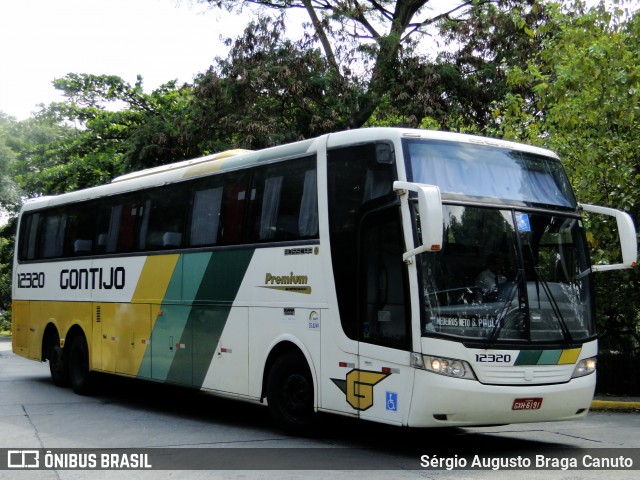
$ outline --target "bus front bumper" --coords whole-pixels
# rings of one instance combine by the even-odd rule
[[[439,427],[495,425],[520,423],[573,420],[580,419],[586,416],[594,394],[596,377],[595,373],[584,377],[573,379],[569,383],[547,385],[508,386],[502,385],[485,385],[474,380],[458,379],[416,369],[414,388],[408,422],[409,427]]]

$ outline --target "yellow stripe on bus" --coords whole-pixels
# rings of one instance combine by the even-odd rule
[[[567,349],[563,350],[562,354],[559,359],[557,363],[558,365],[567,364],[575,364],[578,358],[582,348],[575,348],[573,349]]]
[[[164,297],[173,274],[180,255],[178,254],[171,254],[169,255],[160,255],[148,256],[146,260],[132,299],[132,303],[161,303]]]
[[[184,175],[184,178],[188,178],[221,171],[224,164],[224,159],[238,155],[251,152],[251,150],[241,149],[234,149],[230,150],[224,151],[210,157],[210,161],[205,161],[188,167]]]

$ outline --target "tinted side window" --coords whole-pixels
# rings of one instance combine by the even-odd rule
[[[186,189],[181,186],[173,187],[150,189],[145,196],[141,219],[138,250],[155,250],[177,248],[183,246],[183,234],[187,201]]]
[[[37,249],[37,236],[42,217],[40,213],[34,213],[30,214],[27,214],[22,217],[19,240],[19,260],[31,260],[36,259],[38,254]]]
[[[22,220],[20,236],[19,255],[20,260],[52,259],[69,256],[91,255],[93,246],[93,231],[95,215],[95,204],[82,203],[39,212],[26,214]]]
[[[88,202],[86,203],[74,204],[67,206],[67,221],[64,251],[64,256],[81,256],[90,255],[94,252],[95,220],[95,216],[98,211],[97,202]]]
[[[276,163],[258,168],[225,173],[194,181],[136,192],[117,195],[24,215],[21,225],[19,256],[20,260],[28,260],[149,251],[180,248],[186,246],[231,245],[252,242],[285,241],[318,238],[317,174],[315,156]]]
[[[125,195],[106,199],[101,206],[100,210],[95,244],[97,253],[122,253],[134,251],[139,241],[139,232],[142,218],[144,214],[144,205],[140,198],[134,195]]]
[[[190,229],[190,237],[189,246],[215,245],[218,241],[218,235],[220,224],[220,215],[222,202],[223,186],[207,185],[193,192]]]
[[[188,229],[190,246],[221,245],[230,245],[243,243],[244,235],[245,210],[248,201],[249,181],[249,171],[238,171],[212,176],[196,183],[191,187],[193,191],[191,199],[190,225]]]
[[[48,211],[44,216],[39,234],[39,253],[38,257],[43,258],[54,258],[62,256],[64,246],[65,230],[67,222],[67,216],[65,212],[61,210]]]
[[[288,241],[304,239],[317,238],[318,228],[317,177],[315,163],[315,157],[300,159],[295,159],[266,166],[255,170],[252,184],[251,197],[251,210],[249,226],[251,235],[250,242]]]

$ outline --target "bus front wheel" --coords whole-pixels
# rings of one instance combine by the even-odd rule
[[[89,367],[88,347],[84,335],[77,335],[72,342],[70,348],[68,363],[69,375],[69,381],[71,386],[75,393],[82,395],[86,395],[90,393],[92,376]]]
[[[302,355],[291,352],[280,356],[274,363],[269,373],[267,385],[267,401],[272,416],[276,424],[282,429],[288,433],[296,435],[309,435],[313,429],[315,419],[314,406],[314,394],[313,381],[306,360]]]

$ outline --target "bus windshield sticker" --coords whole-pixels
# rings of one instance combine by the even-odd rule
[[[531,227],[529,217],[527,213],[517,212],[516,213],[516,217],[517,227],[518,231],[525,232],[531,232]]]

